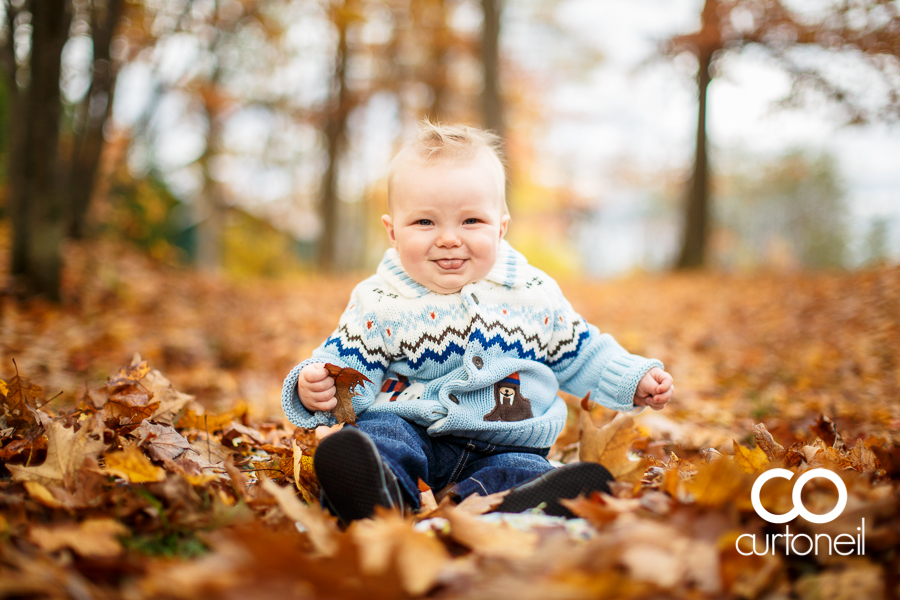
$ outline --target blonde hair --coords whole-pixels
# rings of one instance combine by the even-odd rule
[[[504,213],[508,214],[506,202],[506,173],[503,158],[501,138],[492,132],[464,125],[433,123],[425,117],[418,125],[416,137],[405,144],[390,163],[387,174],[388,202],[390,206],[394,178],[399,169],[411,162],[420,165],[445,162],[455,165],[464,165],[480,156],[484,156],[490,169],[496,176]]]

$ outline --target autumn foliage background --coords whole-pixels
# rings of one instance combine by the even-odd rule
[[[894,0],[841,1],[812,12],[777,0],[705,0],[694,4],[694,29],[668,33],[640,63],[677,65],[661,76],[691,90],[691,148],[673,163],[652,158],[663,137],[642,138],[637,124],[626,132],[640,151],[595,157],[587,146],[612,123],[551,109],[554,89],[581,90],[580,102],[595,103],[577,82],[613,83],[596,44],[555,21],[570,3],[455,0],[188,1],[12,0],[0,4],[0,446],[0,597],[103,599],[185,598],[744,598],[900,598],[900,280],[891,216],[851,224],[853,198],[836,155],[813,144],[762,157],[706,137],[706,105],[710,81],[727,79],[735,58],[759,50],[786,73],[789,91],[780,103],[859,127],[895,122],[900,112],[900,9]],[[568,522],[535,514],[501,517],[489,513],[497,498],[474,498],[458,506],[434,503],[415,516],[385,512],[343,530],[319,506],[312,457],[324,431],[300,431],[285,420],[279,404],[283,377],[332,332],[355,284],[370,273],[387,244],[377,218],[387,209],[382,168],[401,139],[424,117],[481,124],[502,135],[509,162],[510,240],[534,264],[555,276],[577,311],[632,352],[661,359],[675,378],[676,398],[664,411],[627,416],[566,395],[570,419],[549,455],[555,462],[599,461],[615,474],[612,492],[572,501],[578,518]],[[766,556],[743,556],[735,545],[741,535],[782,533],[755,514],[749,494],[757,475],[773,467],[834,470],[850,490],[846,511],[828,525],[791,521],[797,533],[853,534],[865,518],[867,550],[863,556],[798,555],[781,545]],[[803,489],[803,506],[820,515],[836,505],[836,487],[816,479]],[[791,509],[791,481],[767,483],[761,501],[773,513]],[[853,61],[855,79],[832,78],[834,57]],[[578,133],[552,155],[553,136],[574,126]],[[890,163],[881,146],[866,147],[867,164]]]
[[[476,517],[486,506],[446,507],[415,516],[384,515],[343,532],[317,508],[309,461],[317,435],[293,428],[280,414],[280,382],[292,364],[330,332],[356,279],[312,277],[284,282],[233,282],[164,266],[123,245],[69,245],[63,304],[3,299],[2,332],[4,411],[0,591],[12,597],[71,597],[75,588],[91,597],[270,597],[278,593],[314,597],[491,597],[513,594],[529,597],[892,597],[897,593],[898,491],[900,472],[898,377],[900,272],[896,266],[856,273],[724,275],[702,274],[637,278],[608,283],[562,282],[576,309],[635,351],[662,358],[677,380],[677,399],[665,411],[624,419],[597,408],[588,413],[571,397],[571,423],[555,445],[551,458],[601,460],[618,476],[615,495],[583,499],[573,508],[589,522],[580,529],[534,519],[517,527]],[[754,514],[748,498],[754,474],[776,464],[802,469],[820,465],[838,471],[851,492],[843,517],[829,525],[791,523],[804,532],[849,531],[867,519],[865,557],[739,556],[733,544],[740,533],[777,531]],[[809,484],[804,505],[822,514],[835,504],[834,486]],[[774,511],[788,510],[789,484],[765,488],[764,503]],[[425,518],[437,531],[414,527]]]

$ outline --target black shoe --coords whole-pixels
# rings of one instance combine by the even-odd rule
[[[610,493],[609,483],[615,480],[607,469],[598,463],[588,462],[579,462],[554,469],[512,489],[500,505],[495,508],[493,512],[519,513],[540,506],[546,515],[575,518],[574,514],[558,502],[562,499],[571,499],[597,491]]]
[[[317,447],[313,457],[314,468],[323,493],[323,503],[346,525],[355,520],[373,517],[376,506],[404,510],[398,481],[388,466],[384,464],[373,441],[356,427],[346,427],[340,431],[325,438]]]

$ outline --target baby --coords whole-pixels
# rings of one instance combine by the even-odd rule
[[[557,391],[561,389],[620,411],[646,406],[661,410],[674,395],[673,381],[660,362],[627,353],[609,334],[602,334],[574,311],[552,278],[532,266],[503,239],[510,221],[505,202],[505,174],[495,135],[471,127],[434,125],[426,121],[420,125],[417,139],[406,145],[393,160],[388,173],[389,214],[382,217],[391,245],[374,274],[356,287],[334,333],[305,361],[296,366],[286,378],[281,403],[290,422],[305,428],[334,424],[335,386],[323,363],[354,368],[372,380],[353,401],[358,423],[323,439],[314,456],[314,466],[323,491],[323,502],[345,523],[373,515],[375,506],[420,509],[419,480],[457,501],[472,494],[485,495],[513,488],[496,511],[517,512],[539,506],[548,514],[571,516],[558,500],[597,490],[609,491],[610,473],[598,463],[577,463],[555,468],[544,457],[566,422],[567,408]]]

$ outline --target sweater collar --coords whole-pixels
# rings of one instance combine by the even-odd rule
[[[497,259],[491,271],[485,276],[485,280],[511,288],[516,288],[525,284],[525,269],[528,260],[505,240],[501,240],[498,249]],[[429,289],[412,279],[402,266],[399,255],[395,249],[390,248],[385,253],[377,269],[377,274],[396,289],[402,296],[410,298],[417,298],[429,293]]]

